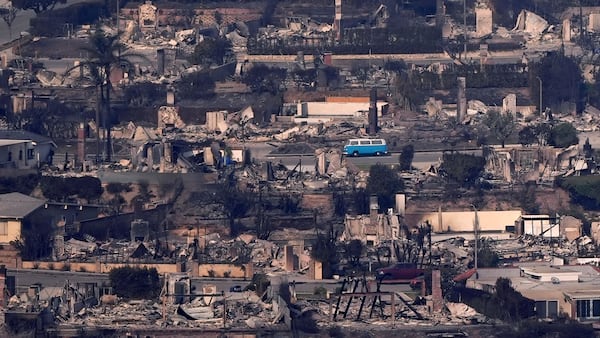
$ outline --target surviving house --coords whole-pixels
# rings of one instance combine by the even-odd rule
[[[21,231],[24,224],[29,221],[34,211],[39,209],[44,205],[45,201],[22,194],[21,193],[13,192],[14,193],[0,194],[0,243],[8,243],[21,237]]]
[[[590,265],[556,266],[540,265],[536,264],[517,267],[503,268],[478,269],[476,273],[469,274],[465,286],[471,288],[493,293],[496,281],[500,277],[510,279],[512,287],[525,297],[534,301],[537,318],[555,318],[562,314],[576,320],[585,322],[600,319],[600,291],[597,286],[600,281],[600,273],[597,269]]]
[[[0,130],[0,168],[27,169],[31,169],[36,168],[43,164],[51,164],[53,155],[57,145],[50,138],[34,133],[22,130]]]

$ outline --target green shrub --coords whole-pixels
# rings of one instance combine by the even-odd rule
[[[96,22],[103,12],[103,3],[93,3],[89,2],[85,3],[76,4],[63,8],[40,13],[40,14],[30,19],[30,30],[32,35],[49,37],[58,36],[66,36],[65,24],[70,23],[74,25],[90,24]]]
[[[103,189],[101,185],[101,182],[98,178],[90,176],[74,177],[62,178],[64,177],[43,176],[40,183],[40,187],[45,197],[51,200],[58,201],[64,201],[69,197],[75,195],[88,201],[96,199],[102,195]]]
[[[28,175],[19,176],[13,177],[0,177],[0,193],[20,192],[26,195],[30,195],[40,181],[41,175],[37,174],[30,174]]]
[[[328,330],[329,337],[336,338],[343,338],[344,336],[344,334],[342,330],[339,326],[332,326],[334,327],[330,327]]]
[[[254,274],[249,289],[254,290],[258,296],[262,296],[270,285],[270,281],[267,275],[259,273],[260,274]]]
[[[161,288],[159,276],[157,270],[154,268],[123,267],[112,269],[109,274],[109,278],[114,291],[117,296],[127,299],[153,299],[158,297]]]
[[[574,177],[570,177],[559,180],[558,183],[561,187],[568,190],[572,201],[580,205],[584,208],[590,210],[600,210],[600,176],[578,176]]]
[[[327,289],[325,287],[319,286],[314,288],[314,295],[317,295],[322,297],[326,297],[327,293]]]
[[[583,324],[573,320],[564,319],[560,319],[552,323],[542,322],[530,319],[519,323],[519,325],[507,326],[500,328],[499,337],[527,338],[532,337],[555,337],[559,338],[576,337],[594,337],[594,330],[591,324]]]

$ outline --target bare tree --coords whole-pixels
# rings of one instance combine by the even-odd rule
[[[18,8],[13,6],[11,2],[9,2],[8,7],[2,8],[0,8],[0,15],[7,25],[7,26],[9,30],[9,37],[12,42],[12,25],[16,17],[16,15],[19,10]]]

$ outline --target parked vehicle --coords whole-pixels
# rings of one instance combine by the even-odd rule
[[[421,275],[415,278],[410,281],[410,286],[412,290],[417,290],[422,288],[422,284],[424,281],[424,275]]]
[[[229,291],[232,292],[241,292],[243,291],[241,286],[240,285],[237,285],[230,287]]]
[[[411,280],[424,274],[424,270],[417,267],[417,264],[413,263],[398,263],[391,266],[383,268],[377,270],[377,277],[381,279],[394,280]]]
[[[344,155],[359,156],[371,156],[373,155],[378,156],[389,155],[387,143],[384,139],[350,139],[344,147],[343,152]]]

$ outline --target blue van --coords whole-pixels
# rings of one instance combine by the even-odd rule
[[[343,152],[344,155],[359,156],[370,156],[374,155],[377,156],[388,155],[388,148],[385,139],[350,139],[344,147]]]

